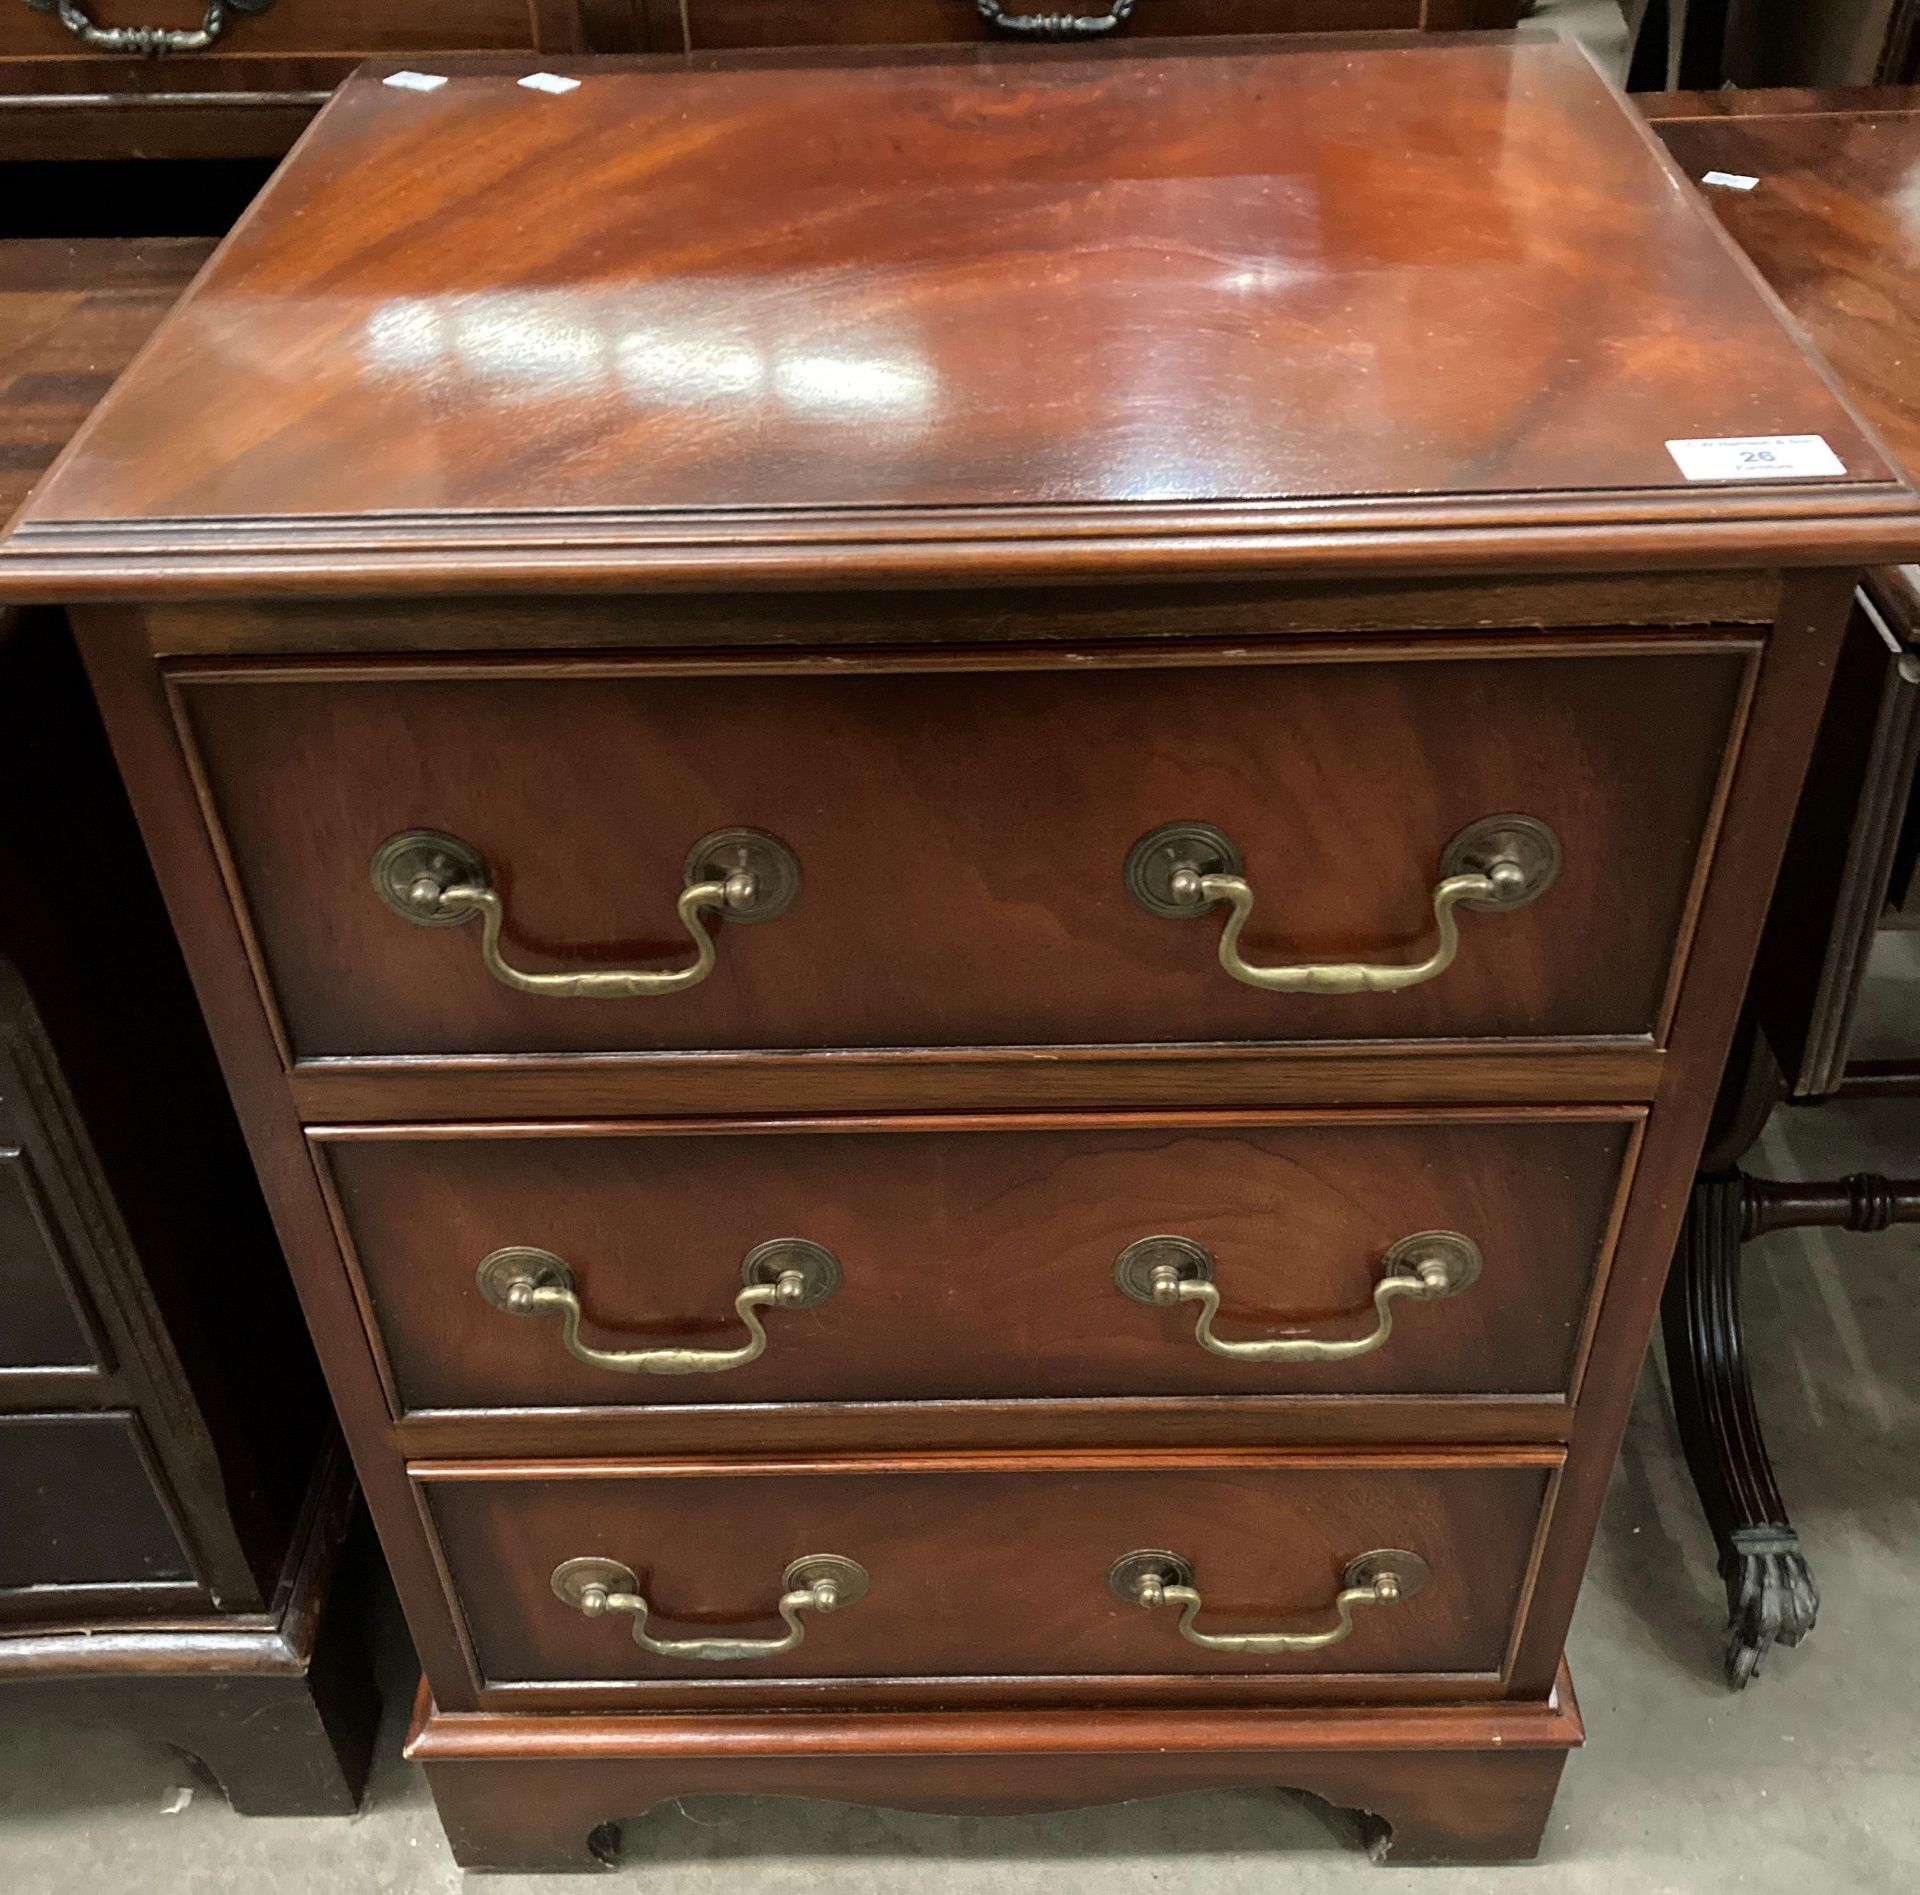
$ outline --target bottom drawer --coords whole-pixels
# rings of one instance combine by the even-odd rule
[[[1504,1667],[1560,1453],[1544,1450],[1389,1454],[1215,1451],[1140,1456],[958,1457],[918,1462],[766,1462],[756,1467],[682,1463],[423,1466],[414,1470],[485,1685],[607,1688],[750,1679],[893,1680],[1303,1674],[1324,1677],[1498,1674]],[[1142,1602],[1142,1578],[1176,1588],[1161,1604]],[[822,1575],[835,1581],[837,1601],[807,1590]],[[1136,1552],[1177,1556],[1122,1565]],[[1412,1555],[1364,1566],[1364,1555]]]
[[[0,1415],[0,1625],[176,1610],[204,1597],[176,1528],[165,1485],[138,1417],[126,1411]]]

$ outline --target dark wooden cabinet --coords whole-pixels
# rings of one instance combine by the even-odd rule
[[[1393,48],[1192,38],[1127,49],[572,64],[577,90],[530,99],[512,61],[466,61],[429,95],[352,81],[0,550],[0,587],[68,599],[426,1668],[412,1744],[468,1867],[590,1867],[612,1822],[693,1791],[803,1794],[945,1809],[1026,1809],[1208,1786],[1287,1784],[1375,1814],[1407,1858],[1530,1855],[1580,1724],[1561,1652],[1859,566],[1920,549],[1920,507],[1592,64],[1557,41],[1487,37]],[[1803,475],[1745,480],[1757,435],[1798,437]]]
[[[147,1732],[202,1757],[239,1809],[261,1813],[347,1811],[356,1803],[377,1708],[355,1629],[327,1610],[357,1502],[263,1201],[65,622],[54,610],[0,608],[0,1280],[0,1702],[9,1718],[97,1716]],[[8,338],[0,358],[0,509],[9,508],[148,332],[208,246],[159,242],[0,245],[0,309]]]

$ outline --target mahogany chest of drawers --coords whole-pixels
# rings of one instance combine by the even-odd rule
[[[1857,567],[1920,547],[1917,505],[1626,109],[1575,50],[1491,38],[1426,50],[1199,46],[1131,58],[959,55],[678,71],[587,61],[560,97],[475,61],[430,95],[353,81],[31,504],[0,560],[0,585],[68,600],[265,1180],[427,1671],[414,1745],[467,1865],[590,1865],[605,1825],[677,1793],[725,1789],[999,1810],[1217,1785],[1290,1784],[1380,1816],[1403,1856],[1530,1854],[1579,1723],[1560,1650]]]

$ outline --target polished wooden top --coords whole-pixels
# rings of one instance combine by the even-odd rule
[[[1622,101],[1572,45],[1502,36],[1418,48],[1205,41],[1122,56],[958,52],[769,63],[575,62],[563,97],[519,88],[525,61],[460,61],[437,92],[398,91],[368,72],[349,82],[29,510],[11,569],[74,591],[888,577],[1254,568],[1293,570],[1808,561],[1920,551],[1914,506]],[[1777,433],[1823,435],[1847,470],[1827,483],[1688,484],[1666,440]]]
[[[1696,179],[1711,171],[1758,179],[1750,191],[1704,186],[1706,200],[1833,366],[1857,408],[1871,421],[1912,478],[1920,478],[1920,86],[1658,95],[1644,101],[1660,136],[1683,167]],[[1882,598],[1908,623],[1920,626],[1920,566],[1910,564],[1881,573]]]
[[[1849,395],[1912,474],[1920,477],[1920,87],[1821,92],[1797,91],[1665,96],[1656,130],[1688,173],[1696,179],[1713,170],[1759,180],[1750,191],[1707,186],[1705,198],[1839,374]]]

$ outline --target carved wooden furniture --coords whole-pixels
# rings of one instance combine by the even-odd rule
[[[352,81],[13,531],[0,584],[78,600],[82,641],[293,1265],[428,1674],[412,1744],[468,1866],[590,1866],[614,1822],[681,1792],[731,1790],[1002,1810],[1238,1783],[1302,1786],[1385,1819],[1403,1856],[1528,1855],[1579,1727],[1561,1647],[1859,565],[1920,550],[1920,511],[1618,96],[1560,42],[1487,38],[1413,50],[1187,44],[1160,54],[569,67],[581,86],[549,99],[481,60],[428,96]],[[1741,467],[1755,433],[1819,438],[1818,477],[1685,479],[1670,438]]]
[[[1848,1087],[1851,1027],[1873,934],[1912,874],[1916,759],[1920,757],[1920,567],[1871,569],[1861,583],[1755,974],[1748,1030],[1742,1035],[1678,1252],[1664,1315],[1671,1377],[1688,1458],[1716,1541],[1729,1601],[1728,1682],[1744,1687],[1775,1643],[1797,1644],[1814,1628],[1819,1592],[1768,1460],[1740,1322],[1740,1244],[1761,1231],[1819,1222],[1865,1232],[1913,1219],[1912,1185],[1860,1175],[1822,1187],[1772,1185],[1735,1169],[1780,1095],[1816,1101]],[[1643,100],[1661,138],[1695,179],[1714,171],[1757,181],[1751,189],[1706,187],[1711,206],[1825,353],[1853,397],[1908,468],[1920,467],[1920,388],[1911,367],[1920,336],[1920,222],[1910,186],[1920,159],[1920,92],[1885,88],[1851,92],[1722,93]],[[1881,1091],[1920,1077],[1883,1068],[1860,1077]]]
[[[78,1716],[131,1726],[199,1756],[246,1813],[325,1813],[355,1806],[377,1709],[355,1625],[329,1609],[355,1496],[266,1213],[71,642],[57,612],[0,608],[0,1322],[0,1709],[12,1720]],[[207,255],[204,242],[0,244],[0,511],[9,512]]]
[[[392,58],[439,71],[449,56],[480,51],[522,51],[527,72],[539,70],[545,56],[584,52],[683,54],[761,47],[962,42],[1068,41],[1117,44],[1177,35],[1451,31],[1514,26],[1529,0],[1084,0],[675,0],[0,0],[0,161],[53,158],[260,158],[285,152],[331,90],[364,58]]]

